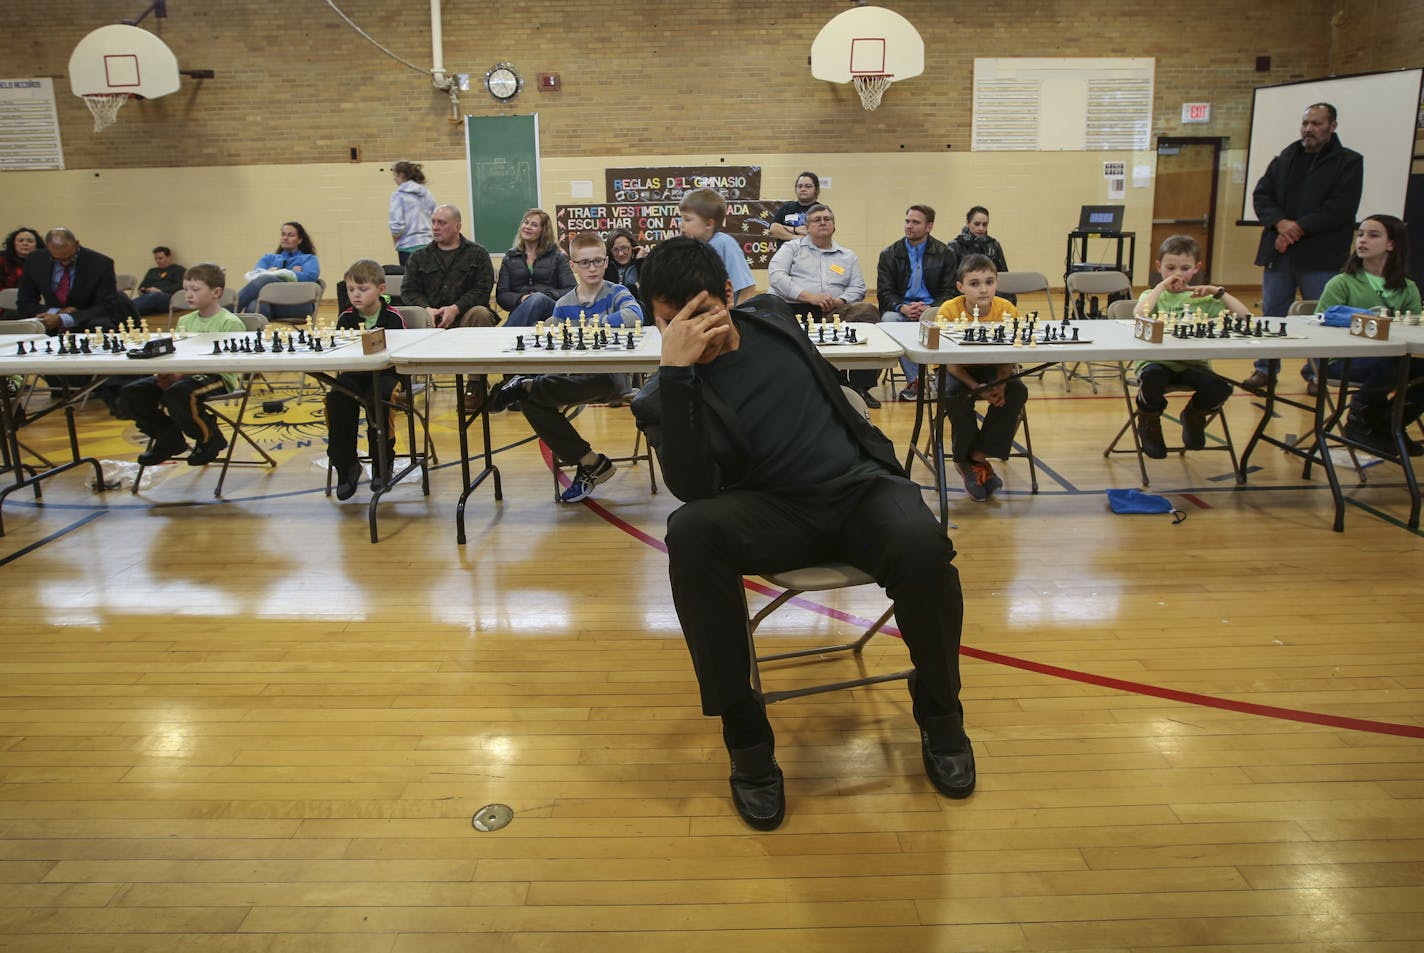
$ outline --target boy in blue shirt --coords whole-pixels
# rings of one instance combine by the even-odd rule
[[[722,259],[734,289],[733,303],[756,293],[755,282],[744,253],[735,240],[720,230],[725,221],[726,203],[722,195],[711,189],[703,188],[687,192],[679,206],[681,234],[708,244]]]
[[[624,397],[632,391],[626,374],[554,374],[517,376],[505,379],[489,397],[490,413],[502,412],[517,402],[536,434],[547,444],[559,462],[578,465],[573,481],[560,498],[565,503],[579,502],[591,496],[596,486],[611,478],[617,468],[606,455],[594,451],[565,415],[563,408],[577,404],[608,401]],[[597,318],[614,327],[640,326],[643,322],[642,309],[627,288],[603,279],[608,257],[603,240],[594,232],[583,232],[573,238],[570,245],[570,261],[577,281],[576,288],[556,301],[552,320],[559,323],[568,320],[578,327],[581,317],[591,323]]]

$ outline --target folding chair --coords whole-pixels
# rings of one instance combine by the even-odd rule
[[[314,319],[324,292],[324,284],[320,282],[302,282],[279,281],[268,283],[260,288],[255,305],[260,308],[262,304],[289,307],[310,307],[306,320]],[[301,319],[274,318],[273,319],[299,324],[303,323]]]
[[[204,403],[222,423],[227,425],[232,431],[214,492],[214,497],[220,497],[229,468],[236,466],[267,466],[275,468],[278,462],[245,431],[243,423],[251,389],[253,374],[249,373],[240,376],[240,387],[235,390],[206,398]],[[260,332],[267,326],[266,318],[259,314],[238,314],[248,332]],[[235,460],[234,456],[239,440],[246,443],[261,458],[254,460]],[[130,492],[135,495],[139,492],[143,475],[148,467],[140,464]],[[230,404],[236,402],[237,411],[230,415],[214,405]],[[185,454],[174,459],[187,459]],[[149,447],[154,443],[151,439],[147,442]]]
[[[117,290],[124,294],[132,296],[132,293],[136,290],[138,278],[134,275],[130,274],[116,274],[116,286]]]
[[[7,288],[0,291],[0,312],[13,312],[17,310],[18,298],[18,288]]]
[[[1003,271],[998,274],[997,292],[1023,295],[1041,291],[1044,295],[1047,307],[1042,314],[1049,320],[1057,320],[1056,308],[1050,290],[1049,282],[1043,274],[1034,272]],[[1025,310],[1024,302],[1019,301],[1019,311]]]
[[[641,462],[646,462],[649,476],[651,493],[656,494],[658,489],[652,451],[641,429],[635,428],[635,442],[628,455],[607,458],[614,464],[627,464],[635,467]],[[559,503],[561,495],[560,475],[572,467],[561,464],[556,460],[552,471],[554,500]],[[579,404],[565,409],[565,416],[571,419],[576,418],[587,405]]]
[[[894,612],[894,604],[890,605],[869,628],[854,641],[806,649],[758,655],[755,634],[763,621],[781,606],[807,592],[818,592],[875,584],[875,580],[857,568],[844,563],[827,563],[821,565],[762,575],[762,579],[783,591],[753,615],[746,601],[746,585],[743,586],[743,598],[747,613],[747,638],[752,661],[750,674],[753,686],[767,704],[786,699],[904,679],[913,674],[913,668],[897,672],[866,676],[834,682],[768,692],[763,690],[760,669],[761,664],[787,659],[830,655],[848,650],[859,660],[865,645],[881,630]]]
[[[438,458],[429,427],[430,416],[428,374],[418,378],[402,375],[386,406],[386,434],[395,434],[397,413],[407,413],[419,426],[422,450],[418,452],[414,449],[414,423],[407,427],[411,464],[420,468],[424,494],[429,494],[429,468],[438,464]],[[407,329],[431,328],[431,316],[425,308],[417,306],[400,306],[393,309],[400,313]],[[328,459],[325,494],[332,495],[335,470]],[[374,448],[368,447],[366,455],[357,457],[359,462],[374,464]],[[373,497],[372,520],[373,543],[375,541],[374,502],[381,495],[377,492]],[[394,460],[390,460],[391,472],[395,473]],[[417,407],[416,395],[421,396],[421,403]]]
[[[1138,430],[1138,409],[1135,394],[1138,382],[1129,376],[1124,363],[1119,363],[1118,368],[1128,413],[1128,418],[1103,453],[1105,459],[1114,454],[1136,454],[1144,487],[1151,486]],[[1201,452],[1224,451],[1229,454],[1233,473],[1238,484],[1244,483],[1227,419],[1220,409],[1207,415],[1206,426],[1217,420],[1221,423],[1222,441],[1220,445],[1207,445]],[[1166,394],[1193,392],[1193,388],[1182,386],[1168,386],[1165,390]],[[1183,457],[1187,451],[1186,446],[1169,444],[1166,449]],[[1119,444],[1130,431],[1133,445],[1129,448],[1119,448]]]
[[[186,292],[180,290],[171,295],[167,318],[167,328],[172,329],[175,325],[177,318],[183,314],[189,313],[193,310],[187,303]],[[232,311],[236,308],[238,293],[237,288],[225,287],[219,301],[220,307]],[[265,328],[265,316],[263,325]]]
[[[1066,317],[1082,319],[1107,315],[1106,312],[1084,311],[1084,301],[1099,295],[1106,296],[1109,307],[1115,299],[1125,296],[1129,301],[1132,296],[1131,282],[1124,273],[1114,271],[1071,272],[1067,277],[1067,291],[1074,305]],[[1088,381],[1094,394],[1098,394],[1098,381],[1104,379],[1099,372],[1108,372],[1108,378],[1120,374],[1118,362],[1090,362],[1064,362],[1060,364],[1063,375],[1065,391],[1071,390],[1071,382],[1075,379]],[[1080,372],[1079,367],[1087,367],[1087,373]]]

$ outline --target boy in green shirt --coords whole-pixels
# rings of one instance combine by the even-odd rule
[[[205,398],[234,390],[237,386],[236,374],[198,374],[194,375],[159,374],[136,379],[122,387],[117,398],[120,415],[132,418],[153,444],[136,459],[142,466],[152,466],[166,461],[189,449],[185,436],[193,438],[196,444],[186,458],[189,466],[200,466],[212,462],[229,444],[218,428],[216,416],[203,404]],[[226,282],[224,271],[217,265],[205,263],[188,268],[184,276],[183,287],[188,305],[196,310],[179,318],[175,326],[177,332],[246,332],[243,322],[220,305]]]
[[[1197,451],[1205,448],[1205,425],[1210,414],[1219,410],[1231,393],[1232,385],[1212,372],[1208,361],[1153,361],[1137,363],[1134,369],[1139,381],[1137,400],[1137,429],[1142,452],[1152,459],[1165,459],[1167,451],[1161,425],[1161,414],[1167,408],[1166,389],[1170,386],[1187,387],[1194,391],[1181,414],[1183,446]],[[1201,269],[1200,248],[1196,240],[1186,235],[1173,235],[1163,241],[1155,268],[1163,277],[1157,285],[1142,294],[1134,312],[1139,317],[1183,312],[1212,319],[1228,312],[1234,315],[1245,315],[1248,309],[1221,286],[1188,284],[1189,280]]]

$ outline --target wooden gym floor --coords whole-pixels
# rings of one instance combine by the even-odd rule
[[[383,509],[381,544],[366,541],[364,491],[345,505],[325,497],[314,398],[260,423],[282,466],[232,472],[224,501],[211,498],[216,472],[169,466],[143,495],[91,493],[79,471],[8,500],[0,549],[0,950],[75,953],[129,951],[416,953],[452,951],[1208,951],[1402,953],[1424,949],[1424,653],[1420,639],[1424,542],[1402,525],[1408,507],[1398,469],[1380,464],[1350,494],[1345,534],[1331,533],[1329,493],[1276,450],[1258,451],[1250,485],[1235,489],[1221,453],[1151,463],[1152,483],[1189,517],[1111,515],[1102,490],[1139,485],[1134,460],[1100,456],[1125,413],[1115,386],[1098,397],[1049,373],[1028,406],[1043,492],[1030,497],[1022,460],[1001,467],[1008,486],[997,503],[950,502],[966,595],[964,701],[980,767],[979,791],[965,803],[938,798],[924,777],[903,684],[782,702],[771,709],[791,802],[785,826],[769,835],[746,830],[732,813],[717,722],[701,717],[658,546],[673,497],[649,491],[644,467],[621,473],[588,505],[557,507],[547,466],[518,414],[494,420],[506,498],[472,497],[469,546],[453,543],[458,474],[448,388],[438,392],[437,439],[444,459],[429,499],[403,486]],[[848,631],[833,615],[877,616],[881,596],[864,590],[817,598],[768,622],[768,642],[808,646]],[[96,404],[80,414],[85,450],[130,462],[140,443]],[[634,433],[628,411],[591,407],[578,420],[597,447],[624,451]],[[768,684],[828,680],[857,669],[846,659],[770,667]],[[903,449],[914,408],[889,404],[874,417]],[[492,802],[516,812],[503,831],[476,832],[470,817]],[[870,670],[902,664],[899,641],[881,637],[866,653]],[[1238,392],[1228,414],[1241,442],[1256,418],[1252,401]],[[24,433],[39,450],[62,448],[59,429],[47,422]],[[1303,429],[1288,411],[1277,432]]]

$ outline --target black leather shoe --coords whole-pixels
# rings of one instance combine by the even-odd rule
[[[362,467],[358,462],[353,461],[343,470],[338,472],[338,481],[335,491],[336,498],[341,501],[345,501],[353,496],[359,487],[360,482],[364,474]]]
[[[964,731],[961,718],[956,715],[926,717],[921,726],[922,756],[926,774],[939,792],[953,799],[966,798],[974,792],[976,781],[975,762],[971,743]]]
[[[878,398],[866,391],[862,391],[861,394],[862,399],[868,409],[880,409],[882,405]]]
[[[157,438],[150,449],[138,455],[137,462],[142,466],[148,467],[163,463],[187,450],[188,446],[185,440],[181,437]]]
[[[190,453],[186,461],[189,466],[203,466],[213,462],[229,444],[226,438],[220,433],[214,433],[211,439],[195,447]]]
[[[775,830],[784,820],[786,805],[783,773],[774,758],[772,743],[765,742],[750,748],[730,750],[731,764],[730,784],[733,803],[740,817],[752,828],[763,831]]]

